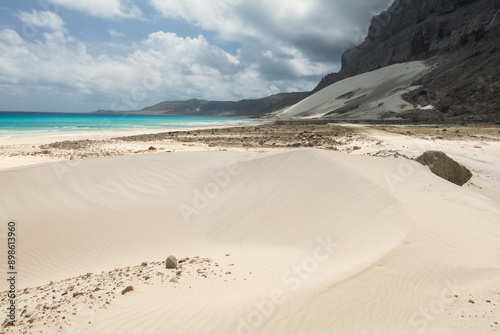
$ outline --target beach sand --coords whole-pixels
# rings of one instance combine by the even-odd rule
[[[192,131],[184,133],[105,140],[101,142],[56,144],[48,142],[15,143],[2,148],[3,169],[0,173],[0,219],[4,226],[0,237],[6,241],[6,223],[15,218],[18,231],[17,326],[2,327],[4,333],[426,333],[496,333],[500,327],[500,140],[493,136],[450,138],[420,132],[418,127],[399,134],[395,127],[384,129],[355,125],[339,128],[328,123],[291,123],[258,127]],[[461,188],[438,177],[412,159],[429,149],[440,150],[472,170],[473,178]],[[37,151],[50,150],[49,154],[12,155],[17,144]],[[183,260],[178,269],[167,269],[164,262],[170,254]],[[0,293],[1,308],[6,309],[9,301],[7,291]],[[0,261],[0,271],[8,272],[6,260]],[[1,280],[0,291],[8,290],[8,281]],[[6,247],[2,247],[2,259],[7,259]],[[71,144],[83,147],[72,151]],[[122,294],[129,285],[134,289]]]

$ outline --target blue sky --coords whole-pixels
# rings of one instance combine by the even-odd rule
[[[236,100],[262,97],[281,92],[307,91],[313,88],[324,74],[339,70],[341,54],[344,50],[363,41],[372,16],[387,8],[391,2],[386,0],[234,0],[25,0],[21,1],[5,1],[0,4],[0,110],[28,111],[88,112],[100,109],[125,110],[137,110],[161,101],[196,98],[212,100]]]

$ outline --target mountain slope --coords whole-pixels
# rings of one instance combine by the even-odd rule
[[[346,120],[369,120],[401,115],[405,112],[414,108],[400,97],[405,93],[413,90],[417,87],[412,87],[412,82],[425,74],[430,69],[422,62],[416,61],[402,64],[396,64],[358,75],[350,77],[335,83],[319,91],[296,104],[275,114],[278,117],[325,117]]]

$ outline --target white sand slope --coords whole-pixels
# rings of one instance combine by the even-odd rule
[[[342,80],[331,85],[312,95],[296,104],[277,113],[276,116],[281,118],[296,117],[319,117],[327,115],[331,117],[338,117],[344,119],[376,119],[390,111],[399,112],[415,108],[401,98],[403,94],[416,88],[412,86],[412,82],[426,73],[430,69],[422,62],[415,61],[407,63],[393,65]]]
[[[47,317],[34,321],[32,332],[117,333],[488,333],[500,330],[494,323],[500,319],[500,204],[465,187],[458,187],[433,175],[427,168],[409,160],[358,156],[313,149],[263,153],[213,152],[186,152],[90,159],[71,165],[65,162],[0,172],[0,222],[16,217],[19,228],[19,289],[55,282],[54,288],[47,286],[47,302],[60,302],[65,278],[140,265],[142,261],[161,261],[173,253],[177,258],[199,256],[210,259],[219,266],[185,268],[178,282],[172,283],[154,277],[174,275],[159,264],[146,269],[152,280],[144,281],[138,275],[114,274],[123,280],[117,291],[130,284],[136,289],[122,296],[119,292],[105,307],[93,307],[95,301],[89,299],[94,286],[81,280],[74,288],[87,294],[75,298],[74,306],[57,308],[65,315],[64,323],[53,325],[54,318],[62,315],[48,309]],[[221,273],[205,279],[196,274],[197,270],[216,270]],[[28,312],[36,312],[37,301],[27,305]],[[6,272],[5,261],[1,261],[0,271]],[[6,290],[6,281],[1,280],[0,290]],[[110,287],[109,282],[99,286],[104,290]],[[6,241],[4,228],[0,238]]]

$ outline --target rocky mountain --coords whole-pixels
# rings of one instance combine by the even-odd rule
[[[313,93],[343,79],[394,64],[418,60],[426,60],[434,69],[415,83],[422,87],[404,96],[406,100],[415,104],[426,105],[433,105],[440,117],[491,121],[500,119],[500,0],[396,0],[388,9],[372,19],[368,34],[364,42],[356,47],[348,50],[343,54],[341,72],[326,75],[315,89]]]
[[[283,93],[274,95],[260,99],[250,99],[238,101],[211,101],[195,99],[184,101],[167,101],[136,111],[127,111],[126,114],[155,115],[187,115],[210,116],[239,116],[254,117],[273,112],[280,109],[294,104],[305,98],[309,93],[296,92],[298,93]],[[101,110],[97,113],[107,114],[124,113],[123,111],[117,111]]]
[[[176,101],[163,102],[139,111],[127,112],[131,114],[195,115],[224,115],[257,117],[292,105],[334,83],[356,75],[386,67],[390,65],[418,60],[426,61],[433,69],[411,84],[420,87],[402,96],[410,105],[433,106],[433,110],[404,111],[397,116],[420,121],[441,121],[445,119],[461,121],[500,121],[500,0],[396,0],[389,8],[372,19],[365,41],[359,45],[344,52],[342,59],[342,67],[339,72],[326,75],[311,93],[283,93],[261,99],[223,102],[202,100]],[[111,111],[98,111],[107,113]]]

